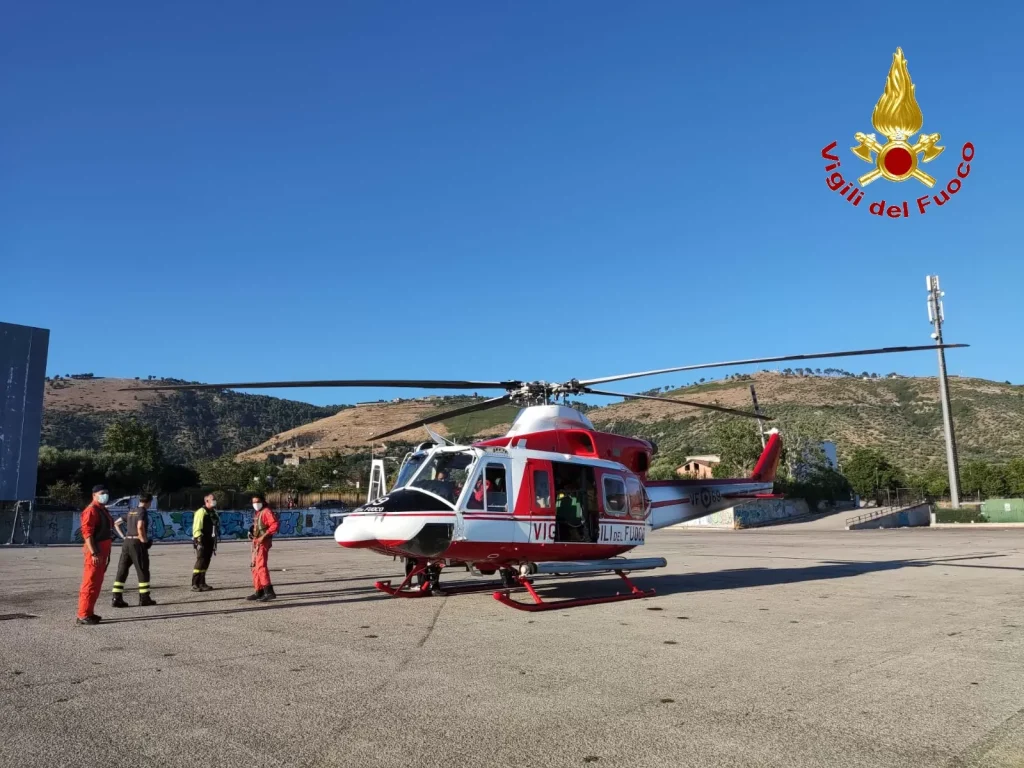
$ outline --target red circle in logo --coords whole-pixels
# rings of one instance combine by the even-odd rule
[[[894,176],[902,176],[908,173],[913,166],[913,156],[907,149],[897,146],[888,151],[885,156],[883,162],[886,171]]]

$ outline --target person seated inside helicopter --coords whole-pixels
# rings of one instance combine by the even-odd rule
[[[504,468],[497,466],[487,466],[483,477],[478,476],[466,505],[467,510],[484,510],[486,505],[486,512],[507,512],[507,492],[505,484],[505,473]]]
[[[566,476],[560,484],[561,488],[558,494],[555,507],[556,517],[556,529],[557,541],[566,542],[580,542],[588,540],[586,528],[586,518],[584,510],[579,498],[580,494],[578,483],[575,477]]]
[[[432,480],[423,484],[424,489],[430,491],[452,503],[456,501],[458,494],[455,483],[450,480],[447,468],[442,467],[437,469]]]
[[[492,488],[490,481],[487,481],[485,489],[484,478],[480,475],[477,479],[466,505],[469,510],[484,510],[484,502],[485,490],[489,492]]]

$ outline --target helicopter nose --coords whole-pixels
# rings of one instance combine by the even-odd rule
[[[372,525],[372,518],[356,515],[347,515],[334,532],[335,541],[341,546],[348,548],[362,548],[371,547],[377,544],[377,538]]]
[[[335,531],[335,540],[341,546],[348,548],[368,548],[372,547],[397,548],[416,537],[424,527],[426,520],[416,515],[359,515],[358,513],[347,516]]]

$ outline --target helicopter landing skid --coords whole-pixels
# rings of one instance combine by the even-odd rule
[[[427,580],[418,585],[412,585],[412,581],[419,575],[426,572],[427,568],[422,567],[414,570],[409,574],[398,587],[393,587],[390,580],[380,580],[375,582],[375,588],[394,597],[413,598],[432,596],[449,596],[487,592],[493,592],[494,588],[493,584],[472,584],[460,586],[443,587],[439,585],[440,567],[434,574],[436,578]],[[507,589],[520,590],[520,586],[516,584]]]
[[[534,603],[525,603],[512,599],[508,589],[493,592],[493,598],[505,605],[523,611],[534,612],[584,606],[650,597],[655,594],[655,590],[644,591],[634,585],[623,571],[617,570],[613,572],[623,580],[631,591],[603,597],[569,599],[556,602],[545,602],[534,589],[532,584],[525,578],[517,575],[518,584],[529,593]]]

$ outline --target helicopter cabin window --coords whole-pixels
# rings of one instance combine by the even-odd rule
[[[489,512],[508,512],[508,500],[505,468],[502,464],[488,463],[485,467],[483,473],[478,475],[472,491],[466,504],[468,510],[485,510]]]
[[[644,519],[647,507],[642,486],[637,478],[632,476],[627,478],[626,485],[627,492],[629,499],[629,508],[630,516],[637,519]]]
[[[604,475],[603,482],[605,509],[608,514],[613,517],[625,517],[628,513],[629,507],[625,484],[620,477],[612,475]]]
[[[550,509],[551,503],[550,478],[547,470],[533,470],[534,508],[541,509]]]
[[[554,494],[554,508],[556,519],[556,542],[596,543],[599,533],[598,518],[597,487],[593,468],[577,464],[558,462],[553,462]]]

